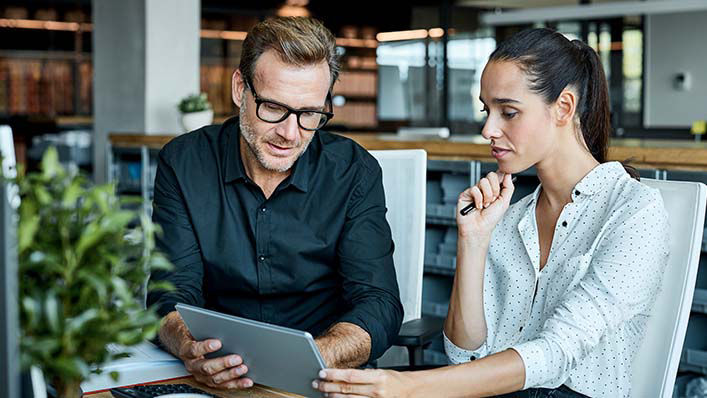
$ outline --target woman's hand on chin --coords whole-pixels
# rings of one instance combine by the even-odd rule
[[[514,188],[511,175],[492,172],[485,177],[479,180],[476,185],[469,188],[460,194],[458,201],[456,217],[460,237],[468,237],[475,240],[488,241],[494,229],[509,207]],[[472,203],[475,205],[476,209],[464,215],[460,215],[460,210]]]

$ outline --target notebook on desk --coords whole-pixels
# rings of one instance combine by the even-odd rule
[[[311,335],[306,332],[229,315],[183,304],[177,304],[175,308],[180,314],[192,335],[198,340],[213,338],[220,340],[223,348],[211,355],[218,357],[230,354],[239,354],[248,368],[246,376],[256,383],[310,397],[322,396],[321,392],[312,388],[311,382],[316,379],[320,370],[327,368]]]
[[[181,360],[162,350],[150,342],[144,342],[138,345],[130,347],[123,347],[112,344],[107,348],[114,353],[123,352],[130,352],[130,357],[122,358],[104,365],[101,374],[94,374],[81,384],[81,388],[84,393],[106,390],[111,388],[146,383],[162,380],[167,380],[190,375],[184,366]],[[114,381],[111,376],[112,372],[118,372],[118,379]]]

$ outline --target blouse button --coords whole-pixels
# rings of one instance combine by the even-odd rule
[[[563,227],[567,227],[567,222],[565,221],[563,221],[562,224]]]

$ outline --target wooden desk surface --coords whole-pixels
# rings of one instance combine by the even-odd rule
[[[149,383],[147,384],[188,384],[222,398],[302,398],[302,396],[263,386],[257,384],[252,388],[244,390],[231,390],[227,391],[212,389],[195,381],[192,376],[187,378],[176,379],[163,382]],[[83,395],[88,398],[113,398],[112,394],[109,391],[90,394]]]

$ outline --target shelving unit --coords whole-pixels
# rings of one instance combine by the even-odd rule
[[[58,50],[12,49],[0,46],[0,115],[32,115],[78,117],[90,123],[91,119],[85,119],[93,113],[93,73],[90,47],[92,24],[29,20],[0,19],[0,39],[7,34],[36,36],[59,35],[63,46]],[[338,49],[342,55],[343,68],[334,93],[342,99],[343,103],[334,107],[335,117],[331,123],[343,130],[367,131],[377,129],[377,67],[375,59],[377,41],[373,39],[337,38]],[[226,119],[238,111],[231,99],[231,77],[240,60],[240,49],[247,32],[209,29],[201,29],[201,44],[200,90],[207,93],[215,111],[216,119]]]

